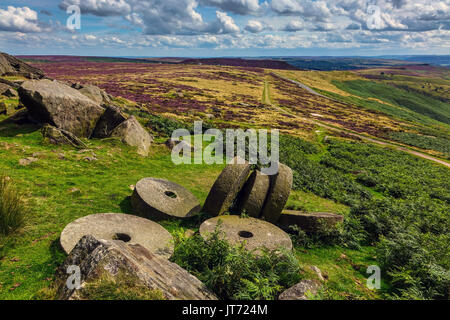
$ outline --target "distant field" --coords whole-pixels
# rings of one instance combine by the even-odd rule
[[[420,148],[428,145],[433,154],[447,158],[446,149],[438,146],[434,143],[413,142],[419,139],[406,139],[390,133],[406,131],[423,135],[442,136],[446,139],[450,134],[449,126],[450,112],[447,99],[449,84],[447,68],[415,66],[349,71],[333,71],[329,72],[271,69],[253,67],[206,65],[192,60],[190,64],[144,63],[140,59],[137,63],[126,59],[87,57],[43,56],[39,57],[27,57],[32,64],[44,70],[48,76],[65,81],[96,84],[114,96],[131,100],[153,113],[184,121],[201,120],[217,127],[252,127],[279,128],[281,132],[306,137],[313,136],[316,126],[303,119],[312,119],[343,128]],[[337,101],[333,101],[312,94],[277,76],[278,75],[299,81]],[[245,60],[239,59],[227,59],[238,64]],[[299,116],[295,120],[289,112],[293,112]],[[223,60],[211,59],[213,65]],[[288,112],[280,111],[274,107],[280,107]],[[265,60],[259,60],[264,67]]]

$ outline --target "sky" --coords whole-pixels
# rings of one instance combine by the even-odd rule
[[[71,55],[173,57],[254,56],[354,56],[450,54],[450,0],[0,0],[0,51],[18,55]]]

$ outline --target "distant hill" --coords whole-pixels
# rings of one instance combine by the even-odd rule
[[[287,62],[273,59],[253,59],[231,58],[207,58],[205,59],[187,59],[181,62],[185,64],[194,64],[215,65],[219,65],[241,67],[253,67],[270,69],[291,70],[298,70],[299,68]]]
[[[394,59],[412,62],[419,63],[425,63],[433,65],[446,66],[450,66],[450,55],[408,55],[403,55],[399,56],[394,55],[390,56],[382,56],[378,58],[389,59]]]

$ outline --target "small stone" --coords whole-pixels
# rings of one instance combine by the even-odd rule
[[[32,157],[39,158],[37,157],[41,157],[45,154],[41,152],[36,152],[32,154]]]
[[[321,287],[320,282],[313,280],[302,280],[297,284],[281,293],[279,296],[278,300],[309,300],[308,295],[316,295]]]
[[[30,157],[22,159],[19,160],[19,164],[23,166],[27,166],[34,162],[38,161],[39,159],[33,157]]]
[[[83,159],[89,162],[97,161],[98,159],[95,157],[91,157],[87,156],[89,157],[84,157]]]
[[[322,274],[321,270],[316,266],[310,266],[311,270],[315,272],[318,277],[321,281],[325,281],[324,276]]]

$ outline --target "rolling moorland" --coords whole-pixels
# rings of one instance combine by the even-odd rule
[[[203,203],[212,184],[224,166],[216,165],[174,165],[164,142],[176,128],[192,128],[193,120],[203,120],[205,127],[224,128],[278,128],[281,134],[280,161],[294,169],[293,189],[286,208],[311,212],[332,212],[344,215],[344,223],[339,229],[322,234],[308,235],[301,231],[292,235],[295,256],[300,266],[302,278],[316,277],[309,267],[317,266],[327,278],[316,299],[447,299],[450,282],[449,264],[450,142],[450,69],[444,67],[410,64],[340,71],[311,71],[270,64],[224,66],[223,60],[208,64],[198,61],[154,61],[79,57],[29,56],[21,58],[43,71],[48,77],[67,82],[89,83],[104,89],[125,112],[136,117],[156,138],[148,157],[137,156],[134,149],[113,139],[84,141],[97,160],[92,162],[84,161],[85,153],[67,146],[57,146],[44,143],[38,125],[0,123],[0,174],[7,176],[24,196],[30,209],[24,227],[11,236],[0,236],[0,299],[40,299],[53,298],[49,289],[54,279],[55,268],[63,262],[65,255],[58,246],[59,235],[65,225],[77,218],[101,212],[132,213],[130,202],[131,187],[142,177],[158,177],[176,182],[190,190]],[[247,279],[237,293],[230,289],[230,283],[211,280],[209,273],[185,263],[184,267],[227,298],[272,299],[283,289],[273,276],[265,274],[267,282],[261,290],[253,290],[258,279]],[[187,261],[195,260],[186,248],[195,249],[197,244],[183,236],[187,229],[197,231],[201,221],[194,220],[189,222],[167,221],[161,223],[177,238],[175,259]],[[380,265],[382,272],[382,289],[373,292],[366,287],[366,270],[368,265]],[[0,122],[20,108],[18,97],[0,97],[7,111],[0,115]],[[21,166],[18,160],[31,155],[39,160],[27,166]],[[21,76],[2,76],[7,81],[22,81]],[[221,278],[220,268],[215,271]]]

